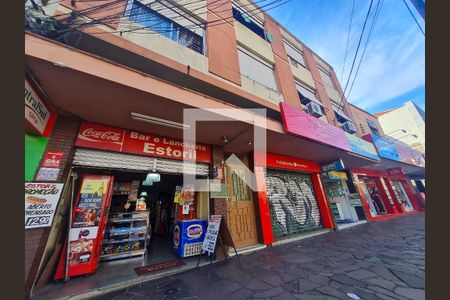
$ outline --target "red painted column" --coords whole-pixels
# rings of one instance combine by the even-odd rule
[[[312,174],[312,181],[317,200],[318,205],[322,218],[325,229],[326,228],[334,229],[335,228],[331,215],[330,209],[327,202],[324,189],[320,178],[320,174],[318,173],[314,173],[316,174]]]
[[[354,179],[355,187],[356,187],[365,211],[366,215],[369,220],[373,220],[373,217],[370,211],[370,207],[368,201],[368,199],[366,199],[365,194],[363,191],[362,187],[360,186],[361,184],[357,175],[355,174],[351,174],[353,175],[355,180]]]
[[[265,174],[263,168],[259,166],[257,167],[255,166],[256,183],[259,191],[257,192],[259,205],[259,209],[261,220],[261,228],[262,236],[264,244],[269,245],[273,243],[274,239],[271,220],[268,200],[266,190],[265,178]]]
[[[386,209],[388,213],[395,214],[396,212],[395,208],[394,210],[394,205],[391,204],[384,188],[381,181],[381,177],[376,177],[375,179],[376,185],[379,191],[381,198]]]
[[[389,192],[394,201],[396,209],[397,208],[397,213],[404,213],[406,212],[403,206],[403,205],[400,204],[397,197],[396,196],[392,188],[390,181],[386,179],[385,181]]]

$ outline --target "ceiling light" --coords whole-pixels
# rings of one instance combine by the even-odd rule
[[[226,135],[222,137],[223,144],[224,143],[228,143],[229,141],[228,137]]]
[[[141,121],[145,122],[159,125],[169,127],[180,129],[189,129],[190,125],[185,124],[172,121],[159,118],[146,115],[134,112],[131,112],[131,118],[134,120]]]

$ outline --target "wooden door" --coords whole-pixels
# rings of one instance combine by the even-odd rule
[[[256,224],[255,208],[251,191],[245,183],[233,172],[227,167],[224,168],[224,173],[229,193],[229,198],[227,202],[227,223],[236,248],[240,248],[253,245],[258,243]]]

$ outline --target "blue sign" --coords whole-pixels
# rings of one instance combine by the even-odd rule
[[[344,170],[345,168],[344,164],[341,159],[335,161],[324,163],[326,164],[322,164],[321,167],[322,172],[327,172],[331,171]]]
[[[351,134],[346,133],[347,138],[352,152],[375,160],[380,160],[374,145],[370,142],[369,142]]]
[[[371,134],[371,136],[378,151],[379,155],[381,157],[393,160],[400,161],[400,159],[398,151],[396,146],[393,142],[386,139],[373,134]]]

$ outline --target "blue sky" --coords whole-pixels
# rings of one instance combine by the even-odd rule
[[[348,101],[373,113],[397,107],[410,100],[425,110],[425,38],[418,27],[402,0],[382,0],[382,7],[370,41],[367,48],[356,80]],[[369,0],[355,0],[355,6],[349,45],[350,51],[345,64],[344,75],[341,79],[350,18],[353,0],[293,0],[286,4],[268,11],[273,17],[326,61],[332,65],[343,88],[345,84],[370,2]],[[422,28],[426,27],[422,18],[408,0],[406,0]],[[362,52],[365,36],[361,45],[360,53]],[[370,21],[366,27],[368,33]],[[374,7],[378,0],[374,0]]]

